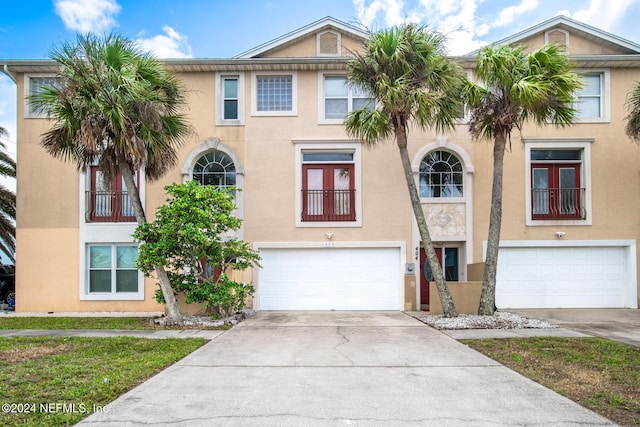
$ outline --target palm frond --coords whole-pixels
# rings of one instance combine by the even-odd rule
[[[630,113],[626,117],[627,122],[625,129],[626,134],[635,142],[640,143],[640,81],[628,95],[626,103],[626,106]]]
[[[179,80],[156,59],[138,49],[132,41],[115,34],[102,36],[88,35],[78,35],[75,43],[66,43],[52,50],[50,57],[61,65],[59,76],[61,86],[41,91],[32,100],[34,107],[43,109],[53,121],[53,127],[42,136],[41,144],[52,155],[63,160],[74,162],[79,170],[85,170],[87,165],[97,162],[107,177],[119,170],[118,159],[124,159],[134,171],[144,167],[148,169],[147,177],[151,180],[159,178],[177,161],[176,149],[183,144],[192,131],[182,112],[186,104],[186,93]]]

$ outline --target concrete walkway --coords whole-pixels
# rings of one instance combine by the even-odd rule
[[[519,425],[590,426],[614,424],[577,404],[531,381],[402,312],[261,312],[220,335],[193,353],[108,405],[105,412],[94,413],[79,425],[122,426],[147,425],[197,426],[325,426],[355,425],[364,426],[496,426]]]
[[[614,340],[640,347],[640,309],[528,309],[526,310],[508,310],[530,318],[544,320],[559,327],[592,336]]]

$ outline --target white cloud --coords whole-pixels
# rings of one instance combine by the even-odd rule
[[[571,15],[574,19],[597,27],[606,31],[610,31],[615,30],[615,24],[627,13],[627,9],[634,3],[634,0],[618,0],[614,1],[604,0],[591,0],[587,9],[580,10]]]
[[[141,49],[152,53],[159,58],[185,58],[192,57],[192,51],[187,37],[181,34],[169,26],[164,26],[163,30],[165,34],[161,34],[148,38],[139,38],[134,41]]]
[[[353,0],[353,4],[361,23],[367,28],[374,30],[376,28],[371,28],[372,24],[377,20],[379,14],[383,15],[383,21],[385,27],[397,25],[401,24],[407,20],[408,16],[404,15],[404,0],[371,0],[367,5],[367,0]]]
[[[408,10],[404,0],[353,0],[354,7],[358,15],[358,19],[368,28],[375,30],[375,24],[379,22],[380,27],[386,27],[400,24],[404,22],[422,22],[430,27],[446,34],[448,38],[449,53],[455,55],[467,53],[478,48],[484,44],[476,38],[486,34],[489,28],[486,24],[477,23],[475,13],[477,4],[483,0],[421,0]]]
[[[535,9],[538,5],[538,0],[522,0],[521,4],[514,6],[510,6],[502,10],[499,14],[498,18],[494,22],[492,26],[497,27],[503,26],[512,23],[518,16],[531,11]]]
[[[119,4],[114,0],[57,0],[55,3],[55,11],[62,19],[65,25],[68,29],[82,33],[99,33],[107,31],[116,25],[115,16],[120,12],[121,8]]]

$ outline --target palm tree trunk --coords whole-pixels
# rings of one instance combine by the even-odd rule
[[[138,189],[133,176],[133,173],[127,161],[123,159],[118,159],[119,167],[135,213],[137,221],[139,225],[146,223],[146,216],[141,201]],[[167,315],[171,323],[176,324],[182,322],[182,315],[166,272],[163,266],[155,266],[155,270],[166,305]]]
[[[411,201],[412,206],[417,223],[423,246],[426,252],[427,258],[432,271],[445,317],[456,317],[457,313],[439,261],[436,254],[430,235],[413,175],[411,164],[407,148],[407,138],[405,129],[400,129],[396,131],[396,141],[398,146]]]
[[[506,133],[500,132],[495,135],[494,147],[493,182],[491,200],[491,205],[487,243],[487,251],[486,255],[482,289],[478,314],[483,315],[493,315],[496,309],[495,302],[496,278],[501,226],[502,212],[503,172],[504,155],[506,146]]]

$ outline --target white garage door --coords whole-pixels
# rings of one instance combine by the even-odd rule
[[[631,303],[629,296],[635,286],[635,278],[631,278],[626,247],[500,247],[496,291],[496,307],[501,308],[614,308],[629,307]]]
[[[260,310],[400,310],[400,248],[330,248],[280,249],[260,249],[262,268],[259,272],[257,287]]]

